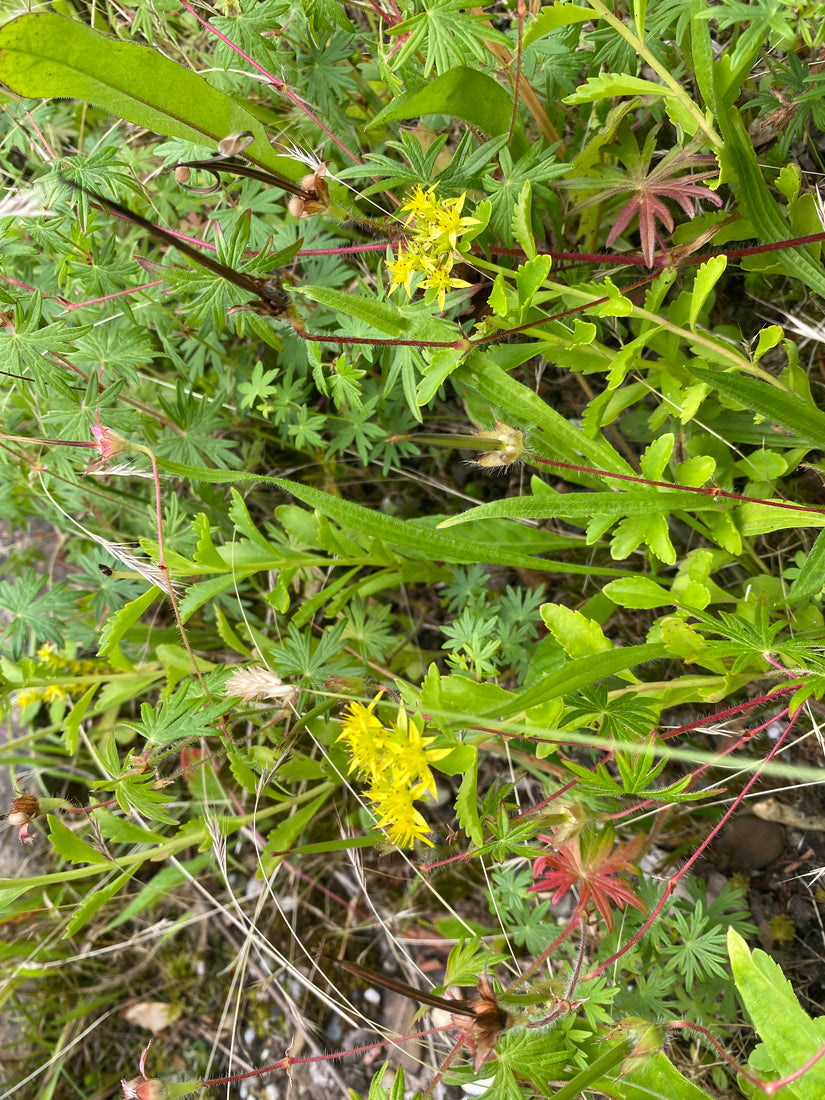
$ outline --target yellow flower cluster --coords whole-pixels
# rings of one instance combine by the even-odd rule
[[[61,656],[51,643],[46,643],[37,650],[38,674],[44,677],[49,673],[55,676],[90,676],[101,673],[101,662],[92,660],[74,660]],[[51,683],[41,687],[31,687],[20,690],[15,697],[16,706],[24,708],[35,702],[48,705],[58,702],[70,703],[73,697],[81,695],[88,687],[89,683],[72,681],[60,684]]]
[[[416,722],[410,719],[403,708],[399,708],[397,720],[387,726],[373,713],[380,696],[368,705],[353,703],[348,707],[339,741],[344,741],[351,755],[350,773],[358,772],[367,784],[367,793],[378,821],[390,841],[398,847],[412,847],[416,839],[433,846],[427,835],[431,831],[426,821],[413,804],[429,794],[436,796],[436,787],[430,764],[436,763],[451,752],[451,748],[433,749],[429,747],[435,738],[425,738]]]
[[[392,279],[390,294],[402,285],[411,298],[415,289],[432,290],[438,301],[439,309],[443,309],[446,294],[450,289],[471,286],[468,282],[450,275],[456,258],[461,258],[457,248],[459,238],[480,222],[473,217],[460,217],[466,194],[450,199],[436,199],[434,186],[426,191],[419,185],[408,196],[401,208],[408,215],[404,224],[410,234],[399,248],[396,259],[387,263]]]

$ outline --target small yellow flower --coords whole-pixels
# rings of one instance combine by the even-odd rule
[[[399,782],[411,783],[418,779],[419,785],[435,797],[437,792],[435,780],[429,765],[437,762],[451,753],[451,748],[433,749],[427,748],[436,737],[424,737],[422,731],[414,720],[410,720],[403,709],[399,709],[398,721],[391,726],[396,737],[387,742],[390,769],[395,779]]]
[[[69,698],[64,689],[57,685],[52,684],[45,687],[42,693],[43,702],[50,703],[65,700]]]
[[[461,213],[466,195],[463,194],[457,198],[444,200],[431,222],[429,230],[429,236],[441,251],[453,251],[457,246],[458,238],[479,223],[478,219],[470,217],[461,218]]]
[[[409,297],[412,297],[412,278],[422,270],[421,259],[416,250],[408,247],[399,250],[397,258],[387,263],[387,267],[393,278],[388,292],[392,294],[398,287],[403,285]]]
[[[49,664],[61,664],[56,648],[52,643],[48,642],[39,647],[36,654],[39,662]]]
[[[415,800],[421,798],[426,791],[425,785],[420,783],[413,787],[401,784],[386,776],[378,779],[369,791],[369,795],[378,818],[378,824],[386,833],[389,840],[398,847],[413,847],[415,840],[420,840],[433,847],[428,835],[431,831],[427,821],[414,806]]]
[[[438,205],[435,196],[435,186],[431,187],[425,192],[421,185],[416,185],[412,193],[408,195],[401,209],[410,212],[404,224],[408,227],[412,221],[429,220]]]
[[[420,284],[421,289],[431,289],[436,291],[436,296],[440,310],[443,310],[447,291],[454,288],[469,287],[470,283],[464,280],[451,277],[450,271],[451,267],[440,266],[435,268]]]
[[[379,718],[372,712],[380,698],[379,694],[368,706],[355,702],[350,705],[342,724],[342,732],[337,740],[346,742],[352,759],[349,771],[360,771],[372,776],[378,771],[381,759],[385,751],[385,730]]]
[[[24,708],[34,702],[42,700],[39,690],[32,688],[28,688],[20,691],[17,695],[15,701],[18,706]]]

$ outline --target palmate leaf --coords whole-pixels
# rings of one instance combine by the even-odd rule
[[[92,326],[84,326],[73,329],[67,327],[65,321],[42,325],[42,297],[37,291],[30,296],[22,297],[16,302],[14,326],[5,325],[0,328],[0,368],[13,374],[22,374],[28,369],[34,376],[39,385],[43,386],[61,376],[63,372],[49,363],[44,357],[48,353],[66,355],[74,351],[73,339],[90,332]]]
[[[146,702],[141,707],[141,720],[133,724],[133,728],[150,742],[157,744],[168,744],[175,741],[188,740],[216,733],[215,721],[235,705],[234,698],[223,698],[204,707],[204,698],[189,689],[193,687],[192,681],[187,681],[176,693],[161,700],[158,707]]]
[[[435,69],[438,74],[443,74],[453,67],[476,61],[482,63],[490,56],[485,44],[492,43],[509,46],[509,39],[491,26],[487,16],[475,14],[474,5],[466,0],[425,0],[423,10],[410,18],[388,29],[387,34],[407,36],[401,49],[394,57],[394,68],[397,72],[419,51],[424,51],[426,58],[423,74],[426,79]]]
[[[17,661],[29,646],[48,641],[59,647],[63,642],[63,629],[66,619],[75,609],[75,600],[62,582],[51,587],[45,592],[41,592],[49,579],[44,576],[38,577],[30,568],[13,581],[0,581],[0,610],[9,614],[3,616],[7,624],[0,635],[0,639],[9,648],[12,659]]]

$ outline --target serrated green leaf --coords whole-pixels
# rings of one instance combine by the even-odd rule
[[[557,603],[542,604],[540,610],[543,621],[569,657],[576,658],[590,654],[612,649],[612,643],[606,638],[599,624],[576,610]],[[631,578],[625,583],[633,583]]]
[[[120,643],[129,629],[135,624],[162,592],[158,587],[152,587],[108,618],[101,631],[97,656],[107,657],[114,666],[127,671],[131,671],[132,666],[120,649]]]
[[[537,252],[535,238],[532,227],[532,188],[529,180],[525,180],[513,211],[512,222],[512,228],[513,236],[521,246],[528,260],[534,260]],[[522,304],[526,304],[522,297]]]
[[[97,851],[64,825],[55,815],[47,815],[49,826],[49,835],[54,851],[70,864],[111,864],[111,860],[105,855]]]
[[[653,95],[666,98],[674,96],[674,91],[662,84],[621,73],[604,73],[587,79],[576,91],[561,101],[568,105],[576,105],[621,96]]]
[[[726,269],[727,259],[723,254],[712,258],[699,266],[695,278],[691,296],[689,316],[689,323],[691,330],[695,330],[699,315],[713,288]]]
[[[773,1064],[776,1075],[781,1078],[795,1072],[812,1060],[825,1043],[825,1018],[813,1020],[802,1008],[788,980],[777,963],[761,950],[750,952],[744,939],[734,928],[728,929],[728,948],[736,988]],[[809,1066],[803,1074],[792,1082],[792,1093],[797,1100],[820,1100],[825,1093],[825,1064],[820,1060]]]
[[[128,872],[118,875],[109,883],[97,886],[94,890],[88,892],[82,899],[69,920],[62,938],[66,938],[74,935],[88,924],[91,919],[132,879],[137,867]]]
[[[464,831],[470,841],[479,847],[483,842],[483,834],[478,809],[478,758],[476,753],[472,764],[465,773],[460,785],[455,804],[456,815],[460,826]]]

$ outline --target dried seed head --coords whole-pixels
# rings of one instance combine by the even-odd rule
[[[227,681],[223,692],[228,696],[238,696],[245,702],[260,700],[275,700],[286,703],[292,700],[298,693],[297,688],[283,682],[277,674],[265,668],[255,667],[235,668]]]
[[[478,465],[486,468],[507,467],[521,460],[526,450],[523,431],[512,428],[496,419],[493,431],[477,433],[479,439],[492,441],[496,448],[481,455],[478,461]]]
[[[185,184],[188,183],[191,177],[191,170],[186,164],[180,164],[175,167],[174,172],[175,181],[181,184]]]
[[[304,177],[299,184],[304,194],[292,196],[288,204],[289,214],[299,219],[307,218],[327,210],[329,206],[329,189],[325,179],[327,169],[326,165],[322,163],[315,172]]]

